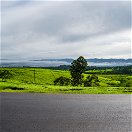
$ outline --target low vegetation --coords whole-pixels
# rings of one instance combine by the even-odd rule
[[[61,77],[55,79],[54,81],[54,85],[66,86],[71,84],[71,79],[70,79],[66,77],[61,76]]]
[[[110,75],[104,74],[93,74],[83,73],[83,82],[81,85],[77,86],[72,86],[70,83],[71,78],[70,71],[66,70],[55,70],[40,68],[0,68],[0,73],[4,74],[3,73],[4,70],[8,71],[9,75],[7,78],[0,76],[0,92],[28,92],[57,93],[75,93],[98,94],[109,94],[128,93],[132,93],[132,76],[128,74],[122,74],[124,75],[116,74],[108,74]],[[67,79],[67,83],[63,83],[63,80]],[[56,81],[58,77],[60,81],[56,82],[55,82]],[[95,75],[96,77],[92,76]]]
[[[67,69],[59,70],[39,68],[0,68],[0,92],[33,92],[54,93],[81,93],[102,94],[106,94],[111,93],[109,94],[122,93],[131,93],[132,91],[132,79],[131,72],[132,74],[131,66],[126,68],[127,67],[110,68],[110,67],[103,69],[105,68],[94,68],[88,69],[88,65],[86,59],[85,61],[84,57],[80,56],[77,60],[74,60],[68,70]]]

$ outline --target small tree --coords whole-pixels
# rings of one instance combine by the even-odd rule
[[[85,70],[87,65],[87,61],[85,60],[83,56],[81,56],[76,60],[74,60],[71,64],[70,68],[70,72],[72,77],[72,84],[73,86],[77,86],[82,84],[83,75],[82,74]]]
[[[6,79],[8,79],[12,77],[11,71],[10,73],[8,70],[3,70],[1,71],[0,72],[0,78],[2,78],[2,81],[6,81]]]

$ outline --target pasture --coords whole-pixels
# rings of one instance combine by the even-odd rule
[[[54,80],[59,77],[62,76],[69,78],[71,78],[70,73],[68,70],[55,70],[40,68],[0,68],[0,72],[1,71],[5,70],[10,72],[12,75],[10,78],[2,80],[2,78],[0,78],[0,92],[29,92],[48,93],[75,93],[80,94],[78,93],[87,94],[117,94],[126,93],[130,94],[132,91],[132,76],[128,75],[108,74],[110,75],[104,74],[95,74],[98,76],[99,80],[99,86],[97,87],[89,87],[79,86],[77,87],[69,85],[67,86],[55,86],[54,84]],[[85,79],[89,74],[88,75],[86,71],[86,74],[83,74]]]

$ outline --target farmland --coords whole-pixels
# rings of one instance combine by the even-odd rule
[[[0,68],[0,71],[5,71],[3,70],[9,71],[12,75],[10,78],[2,80],[4,79],[0,78],[0,92],[29,92],[48,93],[75,93],[80,94],[78,93],[89,94],[113,94],[124,93],[128,94],[132,92],[132,76],[128,74],[99,74],[103,71],[100,70],[96,71],[96,75],[98,76],[99,80],[99,86],[89,87],[84,87],[83,85],[79,86],[70,86],[72,85],[64,86],[54,85],[54,80],[59,77],[61,76],[69,78],[71,78],[70,73],[68,70],[57,70],[41,68]],[[89,72],[92,73],[92,71],[87,71],[83,74],[84,76],[84,80],[89,74],[90,76]],[[111,69],[107,70],[110,71],[111,71]]]

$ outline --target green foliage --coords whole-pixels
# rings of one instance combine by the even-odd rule
[[[132,91],[131,87],[125,87],[127,88],[123,87],[82,87],[78,86],[80,87],[68,86],[63,86],[47,85],[31,84],[27,84],[25,83],[19,84],[4,82],[0,82],[0,92],[21,92],[38,93],[64,93],[85,94],[125,94],[123,93],[127,94],[131,94],[132,92]]]
[[[119,67],[114,67],[113,69],[113,73],[116,74],[130,74],[131,76],[132,72],[132,66],[117,66]]]
[[[84,73],[89,74],[103,74],[108,75],[115,74],[119,75],[118,74],[122,75],[120,74],[124,75],[122,74],[126,75],[124,74],[128,75],[132,75],[132,66],[124,66],[110,67],[100,67],[90,66],[92,67],[87,67],[87,71]]]
[[[10,71],[6,70],[1,70],[0,73],[0,78],[2,78],[2,81],[6,81],[6,79],[8,79],[12,77],[12,73]]]
[[[132,79],[124,78],[126,79],[122,78],[120,80],[120,86],[125,87],[132,87]]]
[[[69,78],[61,76],[61,77],[58,78],[54,80],[54,85],[58,85],[62,86],[66,85],[65,86],[70,84],[71,80]]]
[[[93,85],[92,87],[90,86],[85,87],[81,86],[69,86],[71,85],[66,86],[62,86],[54,85],[54,80],[62,76],[70,79],[71,78],[70,73],[69,71],[63,70],[55,70],[40,68],[0,68],[0,71],[4,71],[5,70],[9,71],[12,75],[10,78],[6,79],[6,82],[2,82],[2,78],[0,78],[0,92],[33,92],[52,93],[78,93],[102,94],[108,94],[123,93],[127,94],[128,93],[132,93],[132,76],[128,75],[112,74],[108,75],[104,74],[97,74],[99,82],[96,82],[100,85],[98,86]],[[82,75],[84,76],[83,78],[84,82],[87,78],[88,74],[83,73]],[[32,70],[35,70],[35,83],[34,80],[34,71]],[[92,76],[92,75],[93,74],[89,75]]]
[[[93,74],[94,75],[89,76],[91,75],[87,76],[87,77],[85,81],[84,82],[84,86],[87,87],[91,86],[89,87],[94,86],[99,86],[99,81],[98,76],[97,76]]]
[[[72,85],[75,86],[81,85],[82,83],[83,76],[82,73],[84,73],[85,70],[87,65],[87,61],[85,60],[83,56],[80,56],[78,59],[73,61],[70,67],[70,71],[72,78]]]

